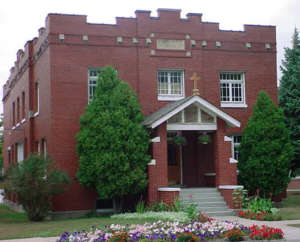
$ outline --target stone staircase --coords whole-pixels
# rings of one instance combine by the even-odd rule
[[[196,204],[198,210],[209,216],[230,216],[234,215],[233,209],[229,209],[227,205],[219,191],[215,188],[181,188],[180,195],[180,199],[183,205],[185,206],[191,204]]]

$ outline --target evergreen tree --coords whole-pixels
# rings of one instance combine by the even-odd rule
[[[290,164],[293,151],[289,136],[288,130],[285,125],[283,113],[281,109],[275,106],[273,102],[265,92],[260,92],[253,109],[253,113],[248,122],[243,132],[242,140],[240,148],[240,157],[238,165],[239,173],[239,182],[252,193],[258,189],[263,197],[269,197],[271,192],[275,196],[279,194],[282,190],[286,188],[290,180],[289,176]]]
[[[151,157],[147,156],[149,141],[149,135],[141,124],[143,118],[137,98],[135,94],[127,83],[117,78],[117,72],[111,67],[107,66],[101,71],[94,97],[86,109],[85,113],[80,119],[80,131],[77,136],[77,151],[79,155],[79,166],[77,175],[81,184],[92,189],[96,190],[100,197],[105,199],[116,198],[121,198],[129,194],[136,194],[147,187],[147,178],[146,169]]]
[[[290,133],[292,144],[294,148],[295,153],[292,162],[292,167],[294,171],[296,167],[300,168],[300,43],[299,34],[297,29],[295,29],[292,42],[292,48],[285,48],[285,59],[282,63],[281,70],[283,75],[280,82],[279,101],[282,108],[284,112],[286,119],[286,123]]]

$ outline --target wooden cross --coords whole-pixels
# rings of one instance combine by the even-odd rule
[[[199,95],[199,89],[197,87],[197,81],[201,79],[199,78],[201,77],[197,76],[197,73],[195,71],[190,79],[194,82],[194,87],[192,91],[192,95]]]

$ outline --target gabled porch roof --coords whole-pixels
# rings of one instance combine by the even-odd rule
[[[236,119],[221,110],[212,104],[200,97],[195,95],[196,96],[190,96],[178,101],[172,102],[162,108],[151,114],[147,116],[142,124],[150,128],[155,128],[175,115],[186,108],[187,107],[194,103],[197,103],[202,107],[226,122],[229,126],[234,127],[240,127],[241,123]]]

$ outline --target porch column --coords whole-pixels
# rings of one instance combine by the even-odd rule
[[[218,118],[217,121],[217,130],[215,136],[215,157],[216,179],[216,184],[217,186],[224,185],[237,185],[237,167],[235,163],[230,163],[230,159],[232,156],[232,149],[231,142],[225,141],[224,138],[226,135],[226,123],[222,120]]]
[[[235,188],[238,188],[237,183],[237,167],[236,163],[231,163],[230,161],[232,157],[232,146],[231,142],[225,141],[226,131],[226,123],[222,120],[218,118],[217,121],[217,130],[215,134],[215,138],[214,142],[215,148],[215,158],[216,180],[216,186],[223,196],[229,207],[233,208],[232,193]]]
[[[166,123],[163,123],[156,128],[155,133],[155,137],[160,137],[159,142],[152,142],[152,150],[153,154],[152,161],[148,166],[148,203],[150,204],[154,201],[159,201],[159,195],[158,188],[164,187],[168,187],[168,175],[167,168],[168,170],[167,161],[167,130]]]

